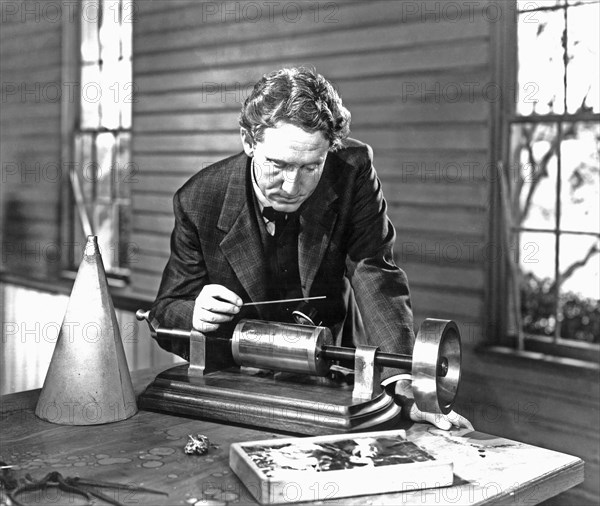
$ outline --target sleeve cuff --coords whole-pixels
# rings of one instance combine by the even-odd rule
[[[387,387],[387,386],[400,380],[412,380],[412,375],[409,373],[404,373],[400,374],[396,374],[388,377],[382,380],[381,383],[382,387]]]

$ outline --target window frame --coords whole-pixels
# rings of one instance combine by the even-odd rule
[[[80,219],[77,215],[83,212],[78,208],[71,178],[72,169],[76,163],[76,138],[78,134],[91,134],[95,136],[102,133],[111,133],[117,138],[120,132],[128,132],[131,140],[133,132],[132,126],[126,129],[120,127],[91,129],[82,125],[81,118],[81,86],[82,82],[81,71],[83,66],[81,54],[82,34],[81,18],[82,14],[82,3],[78,2],[73,5],[70,17],[63,22],[62,37],[62,66],[61,73],[64,83],[69,83],[70,89],[73,96],[61,101],[61,150],[62,182],[60,206],[60,235],[62,240],[61,277],[70,280],[74,280],[76,275],[81,258],[77,256],[77,250],[73,245],[76,235],[75,228],[81,226]],[[119,267],[111,271],[106,270],[106,275],[110,285],[117,288],[125,288],[129,285],[131,272],[129,268]],[[90,221],[89,213],[85,213]],[[81,252],[85,244],[81,244]]]
[[[503,245],[508,226],[503,213],[501,171],[506,167],[510,166],[511,160],[510,154],[511,128],[516,123],[553,123],[558,125],[575,121],[600,122],[600,113],[582,113],[544,114],[522,116],[517,113],[518,87],[518,26],[519,14],[517,0],[511,0],[510,5],[503,10],[507,15],[503,16],[492,28],[491,38],[493,61],[491,77],[502,89],[501,99],[491,104],[492,127],[491,132],[491,158],[496,169],[496,176],[490,179],[490,210],[489,239],[492,245]],[[488,275],[489,289],[487,299],[488,318],[486,323],[489,334],[489,345],[493,348],[498,346],[512,349],[517,353],[532,353],[538,360],[547,357],[552,361],[559,359],[591,364],[595,369],[600,363],[600,344],[562,338],[511,332],[510,313],[508,295],[510,288],[508,266],[505,257],[510,252],[504,251],[500,258],[488,263]],[[559,227],[551,233],[556,234],[557,242],[564,229]],[[527,229],[527,227],[515,227],[511,232]],[[555,264],[560,260],[556,257]]]

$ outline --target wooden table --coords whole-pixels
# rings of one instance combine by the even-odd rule
[[[255,504],[253,498],[229,468],[229,445],[234,442],[257,440],[281,436],[272,432],[144,411],[127,420],[106,425],[86,426],[60,426],[40,420],[33,414],[39,391],[35,390],[1,397],[0,460],[15,466],[14,470],[18,478],[30,473],[37,480],[50,471],[58,471],[64,475],[140,485],[168,492],[168,497],[136,492],[104,492],[126,505],[181,505],[198,503],[206,506],[224,504]],[[576,457],[480,433],[457,430],[446,432],[424,424],[415,424],[406,430],[408,437],[434,455],[454,461],[454,483],[451,487],[372,496],[326,500],[325,504],[453,505],[460,504],[536,504],[583,482],[583,461]],[[85,504],[79,497],[51,490],[20,497],[25,504]],[[188,434],[207,435],[212,445],[207,456],[188,456],[183,451]],[[132,375],[138,393],[152,380],[154,373],[145,372]],[[329,490],[315,491],[315,501],[324,499]]]

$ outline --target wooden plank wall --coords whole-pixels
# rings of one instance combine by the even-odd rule
[[[140,261],[133,266],[133,284],[142,293],[155,295],[169,249],[169,236],[173,223],[171,201],[174,191],[191,175],[210,163],[241,150],[236,117],[249,88],[263,73],[288,65],[312,65],[335,83],[353,116],[352,135],[373,145],[375,161],[398,235],[395,258],[409,274],[417,322],[430,315],[479,322],[484,308],[484,265],[481,253],[487,230],[488,190],[484,170],[489,156],[489,101],[480,93],[489,80],[489,23],[482,11],[485,1],[470,13],[444,10],[439,2],[354,1],[350,2],[283,2],[270,5],[260,2],[139,2],[139,17],[134,27],[134,76],[137,92],[134,108],[134,161],[140,177],[134,187],[134,242],[140,247]]]
[[[59,247],[59,209],[61,181],[61,101],[64,88],[61,84],[61,41],[62,15],[57,9],[58,3],[46,8],[39,2],[27,0],[23,2],[3,2],[2,9],[0,43],[0,79],[2,87],[0,125],[1,208],[0,233],[2,240],[2,268],[15,273],[23,273],[32,277],[45,277],[58,270],[57,252]]]

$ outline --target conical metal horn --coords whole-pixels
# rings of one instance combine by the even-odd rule
[[[53,423],[72,425],[90,425],[108,423],[126,419],[134,415],[137,411],[134,392],[112,301],[96,236],[88,236],[84,255],[77,274],[56,345],[35,412],[38,417]]]

